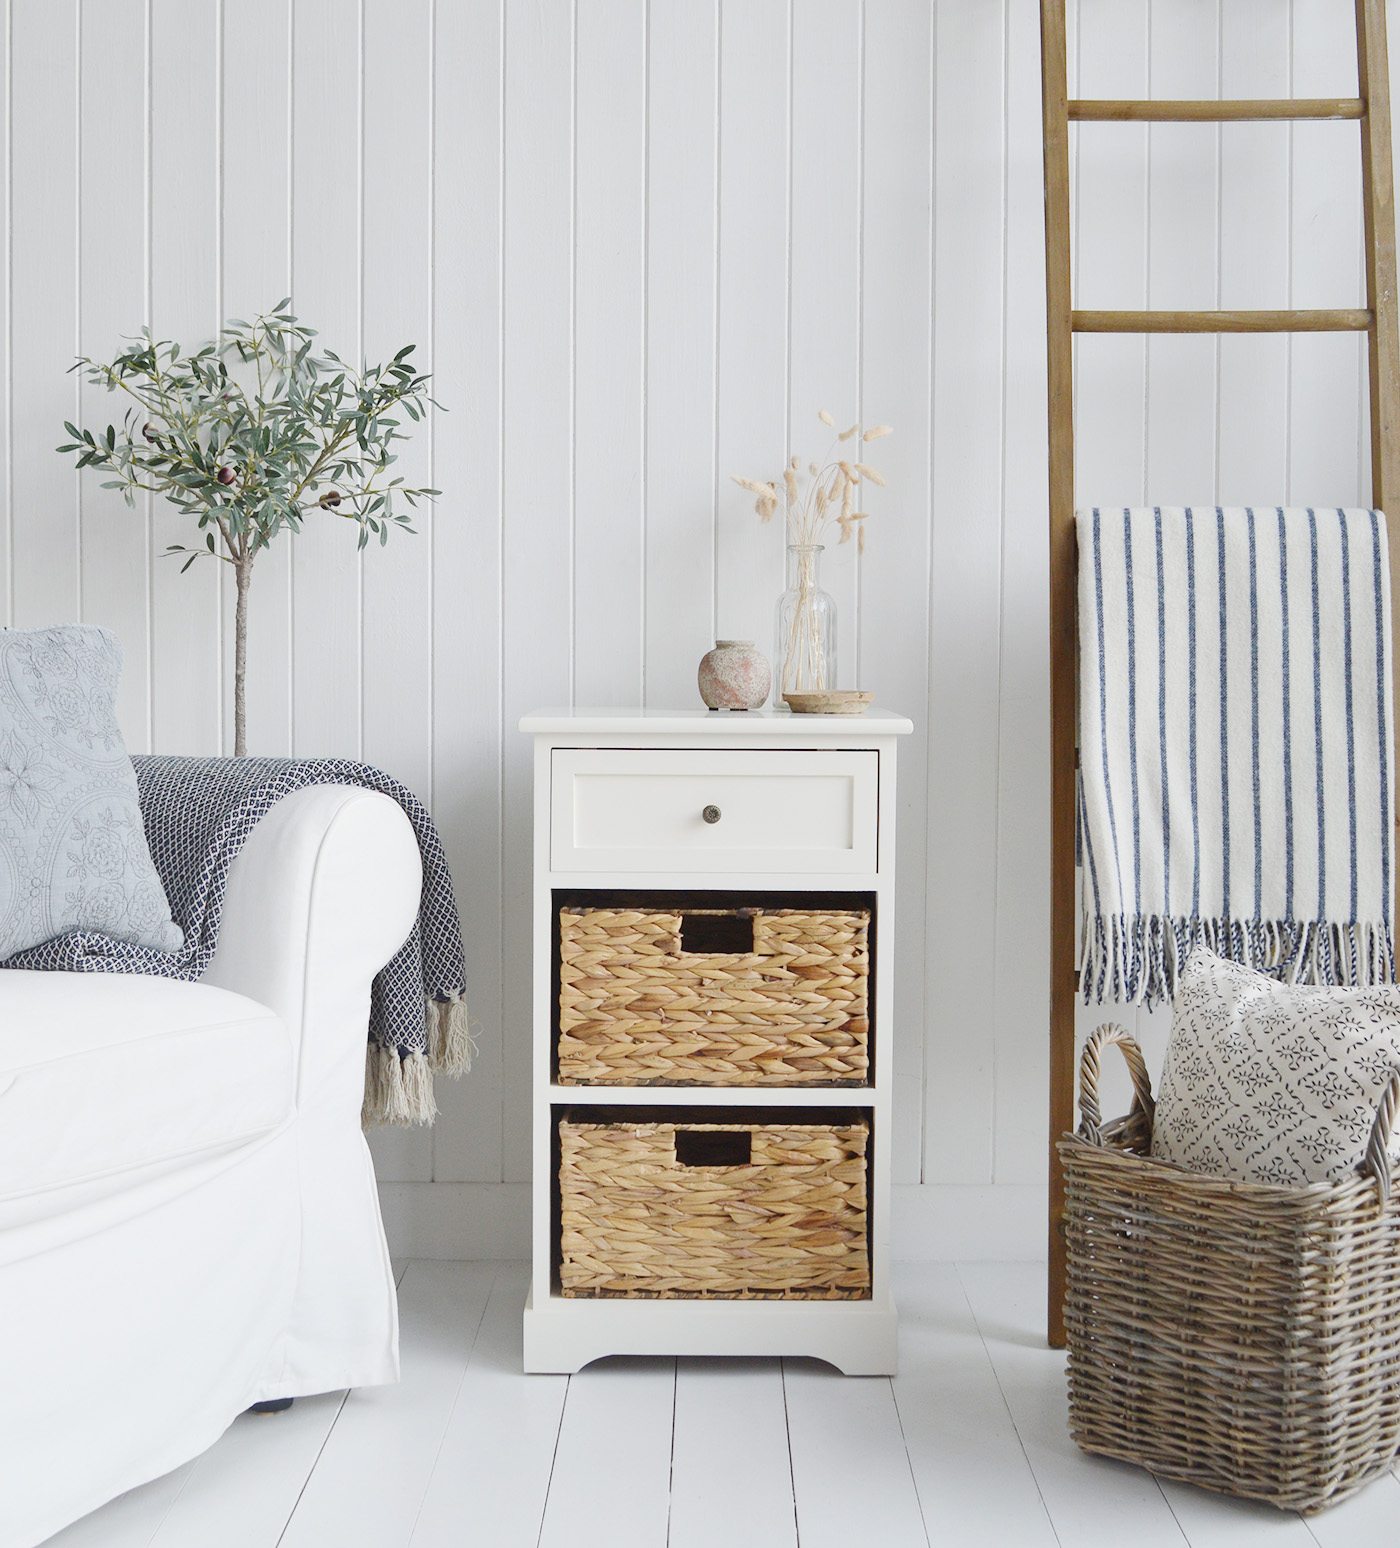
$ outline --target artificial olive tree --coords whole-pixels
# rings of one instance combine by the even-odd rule
[[[247,604],[254,560],[285,527],[297,532],[307,514],[315,511],[356,522],[360,549],[375,535],[382,545],[396,526],[412,532],[408,507],[439,492],[392,477],[393,443],[406,437],[396,410],[418,422],[431,402],[427,378],[407,362],[415,346],[405,346],[386,364],[353,368],[329,350],[313,355],[314,332],[289,312],[290,297],[251,323],[231,318],[217,338],[185,354],[177,343],[152,340],[146,329],[108,364],[80,358],[72,369],[132,400],[121,422],[97,434],[64,422],[72,440],[57,451],[77,454],[77,465],[115,474],[101,486],[121,490],[129,507],[140,490],[162,495],[195,521],[205,537],[202,546],[169,545],[166,553],[187,555],[182,571],[201,556],[231,564],[235,579],[235,754],[246,755],[245,694]]]

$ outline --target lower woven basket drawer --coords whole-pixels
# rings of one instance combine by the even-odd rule
[[[559,1118],[560,1288],[565,1296],[869,1299],[871,1292],[868,1232],[867,1154],[871,1123],[866,1111],[746,1113],[715,1122],[715,1114],[584,1109],[565,1110]]]

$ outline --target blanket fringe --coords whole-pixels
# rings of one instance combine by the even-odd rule
[[[1085,1004],[1112,1002],[1154,1006],[1174,997],[1179,969],[1198,945],[1203,945],[1221,957],[1272,974],[1286,983],[1355,986],[1395,981],[1395,951],[1390,924],[1374,922],[1254,921],[1116,915],[1085,919],[1080,991]]]
[[[371,1040],[367,1049],[365,1091],[362,1113],[362,1127],[371,1128],[387,1125],[406,1126],[431,1124],[437,1113],[429,1061],[423,1053],[415,1053],[401,1059],[396,1049],[383,1047]]]
[[[463,994],[459,993],[445,999],[428,997],[426,1009],[431,1068],[436,1072],[456,1077],[469,1071],[476,1048],[471,1032],[468,1008]]]

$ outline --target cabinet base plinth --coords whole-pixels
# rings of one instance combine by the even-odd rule
[[[822,1359],[848,1375],[894,1375],[897,1370],[897,1313],[892,1301],[802,1301],[571,1299],[554,1296],[537,1298],[533,1286],[524,1311],[524,1370],[528,1373],[572,1374],[592,1361],[612,1355],[711,1356],[790,1356]]]

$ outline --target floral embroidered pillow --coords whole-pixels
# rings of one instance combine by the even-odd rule
[[[123,657],[116,637],[100,627],[69,625],[35,630],[0,630],[0,960],[66,932],[84,930],[166,951],[177,950],[183,941],[151,859],[139,807],[135,775],[113,712]]]
[[[1155,1118],[1152,1155],[1199,1172],[1256,1183],[1293,1184],[1340,1180],[1354,1171],[1363,1158],[1380,1098],[1393,1071],[1400,1070],[1400,986],[1345,988],[1284,985],[1265,975],[1197,948],[1181,973]]]

